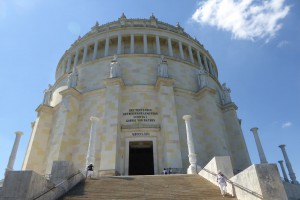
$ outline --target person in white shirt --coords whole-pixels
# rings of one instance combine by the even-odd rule
[[[226,182],[226,178],[219,169],[217,176],[217,181],[219,185],[220,190],[223,197],[225,197],[223,196],[227,193],[226,188],[227,184]]]

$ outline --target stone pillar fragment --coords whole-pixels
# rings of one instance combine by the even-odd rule
[[[294,184],[299,184],[299,183],[296,179],[296,177],[291,164],[289,160],[288,156],[285,149],[285,145],[279,145],[279,148],[281,148],[285,161],[289,174],[291,180],[293,181],[290,181]]]
[[[18,131],[14,133],[16,134],[16,135],[14,143],[9,159],[8,164],[6,170],[6,171],[13,170],[13,168],[15,161],[16,156],[19,144],[21,136],[23,135],[23,133],[19,131]]]
[[[289,180],[286,173],[283,163],[283,161],[281,160],[277,162],[281,165],[280,166],[282,171],[283,177],[284,175],[284,180],[287,182],[289,182]]]
[[[255,127],[253,128],[252,128],[249,130],[253,133],[256,144],[258,151],[260,159],[261,164],[268,163],[265,156],[262,146],[262,145],[259,138],[257,130],[259,129]]]
[[[192,115],[184,115],[183,118],[185,121],[186,128],[187,140],[188,149],[189,155],[188,154],[190,165],[187,171],[188,174],[196,174],[197,172],[197,168],[196,162],[197,164],[197,158],[195,153],[194,144],[191,128],[190,121],[192,117],[190,116]]]
[[[90,117],[91,123],[90,136],[89,140],[89,144],[87,153],[86,162],[86,166],[87,166],[92,163],[94,166],[95,162],[95,150],[96,134],[96,123],[100,120],[96,117],[92,117],[94,116]]]

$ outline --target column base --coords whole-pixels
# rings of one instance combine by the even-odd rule
[[[201,170],[202,168],[198,165],[190,165],[187,170],[187,174],[198,174]]]

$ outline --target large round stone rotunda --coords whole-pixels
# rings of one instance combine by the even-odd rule
[[[142,175],[161,174],[164,168],[170,168],[175,172],[185,173],[191,163],[196,162],[200,166],[205,166],[214,156],[230,156],[234,171],[238,172],[248,167],[251,163],[241,128],[236,112],[237,106],[231,101],[229,88],[218,81],[218,68],[213,58],[200,42],[188,35],[179,24],[175,26],[159,21],[153,15],[148,19],[127,19],[124,14],[118,20],[102,25],[96,24],[91,30],[82,37],[78,38],[64,54],[58,64],[56,71],[56,81],[46,89],[43,102],[37,109],[37,118],[33,125],[31,136],[23,165],[23,170],[33,170],[41,174],[50,174],[53,161],[60,160],[71,161],[82,170],[87,164],[94,163],[96,175]]]

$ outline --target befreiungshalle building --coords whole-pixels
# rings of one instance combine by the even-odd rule
[[[21,171],[13,171],[13,164],[22,132],[16,132],[16,140],[7,167],[4,181],[0,180],[0,199],[8,200],[57,199],[65,195],[67,199],[218,199],[221,195],[216,186],[216,174],[222,171],[227,177],[227,192],[238,199],[247,200],[271,199],[276,200],[300,199],[300,187],[285,150],[285,145],[280,145],[290,178],[286,174],[283,161],[279,161],[284,177],[282,182],[276,165],[268,163],[258,136],[257,128],[251,128],[255,138],[261,163],[256,165],[251,163],[241,128],[240,121],[236,114],[237,106],[231,101],[230,90],[225,83],[221,84],[218,79],[218,68],[213,58],[201,43],[187,34],[179,24],[173,26],[157,20],[153,15],[148,19],[127,19],[124,14],[118,20],[100,26],[97,22],[83,37],[79,37],[64,54],[57,65],[55,83],[45,90],[43,102],[37,109],[37,119],[32,125],[32,133]],[[93,179],[86,179],[85,169],[91,162],[94,166]],[[169,176],[160,175],[166,168],[174,174]],[[156,175],[154,176],[131,176],[133,175]]]
[[[50,174],[53,160],[66,160],[71,161],[77,166],[84,168],[90,162],[94,164],[97,175],[103,175],[108,174],[113,175],[160,174],[164,168],[170,168],[179,172],[185,172],[189,165],[187,138],[184,115],[191,115],[190,123],[193,136],[193,143],[198,165],[202,166],[209,162],[214,156],[230,156],[233,168],[237,172],[243,170],[251,164],[238,117],[236,113],[237,106],[231,102],[229,89],[218,81],[218,68],[213,58],[200,42],[188,35],[179,24],[174,26],[159,21],[153,16],[148,19],[127,19],[124,14],[119,20],[105,24],[101,26],[97,23],[86,35],[78,38],[64,54],[58,64],[56,71],[56,82],[45,91],[45,97],[43,103],[37,108],[38,116],[35,122],[23,166],[23,170],[33,170],[41,174]]]

